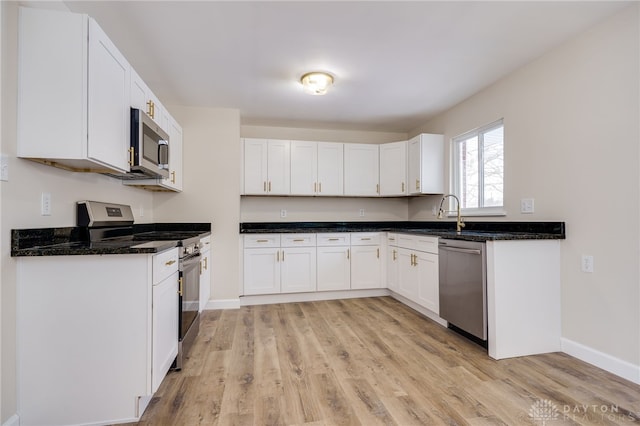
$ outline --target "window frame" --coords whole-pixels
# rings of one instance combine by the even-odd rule
[[[478,137],[478,153],[479,159],[478,163],[479,183],[479,203],[484,203],[484,169],[483,165],[484,143],[484,134],[502,126],[504,136],[504,118],[500,119],[461,134],[451,139],[451,192],[461,200],[461,190],[460,173],[461,165],[459,161],[459,152],[460,142],[465,141],[476,136]],[[505,201],[504,145],[505,139],[503,135],[503,172],[502,176],[503,194],[502,206],[490,206],[486,207],[481,205],[474,208],[463,208],[461,205],[461,214],[468,216],[506,216]],[[457,206],[452,205],[454,201],[450,199],[450,206],[449,211],[453,211]]]

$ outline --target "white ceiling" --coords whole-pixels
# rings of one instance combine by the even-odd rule
[[[97,21],[164,104],[238,108],[243,124],[407,132],[534,59],[543,53],[626,6],[630,2],[596,1],[543,2],[377,1],[311,1],[283,2],[261,1],[67,1],[71,11],[87,13]],[[302,74],[312,70],[325,70],[335,75],[336,81],[332,91],[325,96],[311,96],[303,93],[298,81]]]

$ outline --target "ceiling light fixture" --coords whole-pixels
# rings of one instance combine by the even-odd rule
[[[333,84],[334,80],[333,76],[325,72],[315,71],[304,74],[301,78],[300,81],[303,86],[303,90],[307,93],[314,95],[322,95],[326,94],[328,90]]]

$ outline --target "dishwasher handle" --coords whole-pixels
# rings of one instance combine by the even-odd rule
[[[477,249],[469,249],[465,248],[453,247],[441,244],[439,247],[440,250],[443,250],[456,252],[468,254],[480,255],[482,254],[481,250]]]

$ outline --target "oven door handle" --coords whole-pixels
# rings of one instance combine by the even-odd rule
[[[195,253],[197,254],[192,254],[185,258],[179,260],[181,266],[184,267],[200,261],[201,254],[199,253]]]

